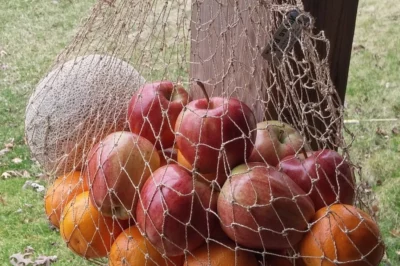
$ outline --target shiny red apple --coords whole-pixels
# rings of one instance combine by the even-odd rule
[[[176,164],[169,164],[158,169],[153,173],[152,177],[147,180],[140,194],[140,198],[136,214],[136,221],[139,228],[144,231],[147,238],[161,253],[170,256],[176,256],[183,255],[185,251],[189,253],[204,243],[218,222],[216,214],[217,196],[208,185],[202,182],[193,180],[191,173],[182,167]]]
[[[351,166],[340,154],[332,150],[326,149],[314,152],[307,152],[306,155],[302,153],[295,156],[290,156],[283,159],[277,167],[281,169],[281,171],[285,173],[308,194],[314,203],[316,210],[335,203],[339,203],[353,205],[355,197],[355,182],[353,170]]]
[[[94,146],[90,151],[88,157],[87,173],[90,188],[89,193],[92,201],[100,210],[104,215],[112,217],[114,215],[119,219],[127,220],[126,219],[134,218],[140,188],[144,185],[146,179],[150,176],[151,172],[156,170],[160,164],[160,158],[152,143],[146,139],[130,132],[123,131],[113,133],[109,135]]]
[[[253,150],[248,160],[250,162],[264,162],[270,165],[274,166],[278,164],[280,160],[288,156],[293,155],[299,152],[304,148],[310,150],[304,139],[296,129],[285,123],[278,121],[265,121],[257,124],[257,135]]]
[[[255,142],[256,134],[256,119],[251,109],[244,103],[234,98],[229,98],[215,97],[208,99],[208,95],[206,98],[192,101],[183,109],[178,118],[175,127],[177,147],[189,164],[202,174],[229,172],[231,168],[244,162],[249,157],[252,150],[251,143]]]
[[[313,204],[311,200],[300,187],[285,174],[279,171],[275,168],[264,163],[249,163],[238,166],[232,170],[232,173],[222,188],[218,198],[218,202],[217,211],[220,218],[222,228],[227,235],[238,244],[248,248],[260,249],[262,250],[271,249],[276,250],[289,248],[298,243],[308,228],[308,223],[312,218],[315,212]]]
[[[156,145],[157,149],[165,149],[173,146],[175,136],[173,131],[177,117],[183,108],[190,100],[190,98],[187,92],[182,86],[174,84],[169,81],[162,81],[143,85],[131,98],[128,109],[128,118],[130,130],[134,133],[146,138]]]

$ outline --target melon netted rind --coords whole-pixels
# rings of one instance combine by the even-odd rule
[[[52,71],[43,78],[30,98],[26,109],[25,126],[26,139],[33,157],[38,161],[47,173],[58,175],[81,169],[86,155],[92,146],[111,132],[127,129],[127,106],[132,95],[139,87],[145,83],[145,79],[129,64],[115,57],[102,55],[89,55],[76,58],[63,64]]]

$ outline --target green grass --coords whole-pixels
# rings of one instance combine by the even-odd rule
[[[46,181],[35,179],[41,170],[31,159],[24,140],[24,115],[26,103],[31,92],[41,77],[47,72],[55,57],[71,39],[81,20],[87,14],[95,0],[61,0],[57,1],[45,0],[7,0],[2,2],[0,12],[0,151],[3,143],[7,143],[14,139],[14,149],[0,158],[0,173],[11,170],[27,170],[33,179],[46,185]],[[400,26],[400,6],[397,0],[361,0],[354,45],[359,48],[354,51],[351,64],[346,105],[346,119],[400,118]],[[400,129],[400,122],[362,122],[356,125],[347,126],[357,137],[351,149],[352,160],[363,168],[363,178],[373,186],[379,205],[379,222],[388,250],[388,259],[392,265],[400,265],[399,257],[395,252],[400,250],[400,238],[392,236],[390,231],[400,229],[400,137],[391,133],[392,129],[396,127]],[[58,265],[90,265],[67,249],[58,232],[50,230],[43,211],[43,195],[30,190],[21,190],[26,178],[11,178],[4,181],[0,176],[0,265],[7,265],[9,255],[23,251],[26,246],[31,246],[36,250],[35,255],[57,255],[59,259]],[[387,132],[388,138],[376,134],[378,128]],[[22,158],[22,163],[17,164],[11,163],[13,158]]]
[[[346,118],[363,120],[389,118],[400,118],[400,30],[398,26],[400,21],[400,6],[396,1],[388,0],[383,1],[371,0],[360,1],[354,46],[364,48],[354,51],[351,62],[347,95],[347,103]],[[379,207],[378,218],[387,248],[388,259],[391,265],[400,265],[400,256],[395,252],[400,250],[400,238],[392,235],[390,231],[400,229],[400,135],[392,134],[392,129],[400,127],[400,121],[395,122],[362,122],[357,125],[348,125],[348,127],[357,137],[351,150],[352,160],[361,166],[364,180],[368,181],[375,191]],[[387,137],[375,133],[379,130],[387,133]]]
[[[11,170],[27,170],[33,178],[40,173],[40,168],[31,161],[28,149],[24,141],[24,116],[27,100],[34,87],[42,76],[47,72],[55,57],[68,43],[81,20],[89,11],[94,0],[79,1],[60,0],[57,4],[50,0],[24,0],[10,1],[2,1],[0,12],[0,54],[0,117],[0,150],[3,149],[3,143],[7,143],[14,139],[14,149],[5,155],[0,157],[0,173]],[[31,190],[21,190],[26,180],[21,178],[11,178],[7,180],[0,179],[0,242],[0,265],[9,265],[9,255],[24,251],[25,247],[32,246],[35,250],[35,255],[59,256],[59,265],[89,265],[67,249],[58,232],[52,231],[49,226],[44,214],[43,201],[43,195]],[[23,160],[21,164],[15,164],[10,161],[17,157]],[[39,181],[44,185],[44,181]]]

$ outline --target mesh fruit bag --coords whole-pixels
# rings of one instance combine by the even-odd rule
[[[384,254],[384,246],[377,224],[368,208],[368,200],[358,185],[362,179],[357,167],[352,164],[348,153],[350,146],[344,141],[343,107],[329,75],[329,44],[323,32],[315,32],[314,18],[304,10],[301,1],[287,0],[248,1],[208,0],[200,1],[174,0],[104,0],[96,2],[91,14],[68,47],[60,53],[51,69],[33,92],[26,109],[26,137],[33,156],[52,178],[45,197],[45,212],[51,223],[60,229],[60,235],[73,252],[98,264],[123,265],[378,265]],[[316,50],[325,49],[325,56]]]

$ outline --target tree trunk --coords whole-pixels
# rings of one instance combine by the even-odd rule
[[[199,80],[203,82],[210,96],[227,96],[240,98],[254,110],[258,121],[262,121],[266,119],[278,119],[292,124],[298,128],[304,127],[304,120],[314,127],[311,131],[305,133],[312,143],[314,149],[321,148],[315,137],[317,135],[326,140],[323,146],[328,142],[331,148],[339,147],[337,132],[342,128],[337,124],[332,126],[332,117],[326,117],[325,111],[327,103],[322,100],[319,92],[305,89],[304,84],[312,86],[312,79],[307,78],[302,79],[303,85],[297,84],[293,86],[299,96],[300,101],[318,103],[317,112],[320,116],[317,120],[313,114],[304,115],[298,107],[295,99],[291,98],[290,92],[282,85],[284,78],[281,70],[277,71],[274,65],[266,61],[262,56],[260,52],[271,39],[273,34],[282,22],[281,17],[271,13],[269,7],[259,0],[196,0],[192,6],[192,13],[191,36],[192,34],[190,76],[192,80]],[[311,13],[315,20],[315,34],[323,30],[330,43],[330,51],[328,56],[325,42],[316,42],[319,58],[328,57],[331,79],[339,97],[334,100],[335,109],[343,104],[345,96],[355,25],[358,4],[358,0],[303,0],[305,11]],[[296,62],[300,62],[303,56],[300,45],[295,45]],[[202,92],[192,84],[192,96],[196,98],[203,97]],[[278,0],[270,1],[266,0],[267,3],[286,3],[295,4],[296,0]],[[302,70],[295,67],[294,73],[301,74]],[[311,69],[312,75],[318,75],[315,69]],[[291,61],[287,64],[294,66],[295,62]],[[278,72],[282,74],[273,75]],[[329,132],[327,137],[325,132]]]

